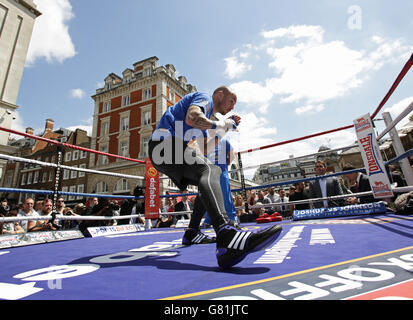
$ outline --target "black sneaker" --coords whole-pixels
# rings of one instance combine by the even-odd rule
[[[182,240],[182,244],[184,245],[201,244],[216,243],[216,238],[214,237],[210,237],[204,234],[199,230],[193,229],[186,229]]]
[[[217,249],[216,254],[219,266],[224,269],[229,268],[240,262],[249,254],[263,249],[270,245],[281,233],[282,228],[279,224],[254,233],[249,231],[240,230],[231,225],[227,224],[218,231],[217,236]]]

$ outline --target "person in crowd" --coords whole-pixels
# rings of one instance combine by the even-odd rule
[[[295,185],[291,185],[289,188],[288,198],[289,196],[289,199],[292,194],[293,196],[293,192],[294,194],[296,187],[295,189]]]
[[[37,200],[39,201],[35,201],[34,210],[38,212],[41,211],[41,210],[43,206],[43,201],[41,200]]]
[[[289,202],[289,198],[286,195],[286,193],[284,189],[280,188],[278,191],[279,197],[276,202],[277,203],[281,204],[277,206],[278,209],[280,214],[284,217],[288,216],[290,213],[290,207],[289,205],[285,205],[282,203]]]
[[[22,206],[17,215],[19,217],[38,217],[39,215],[34,209],[34,200],[31,198],[26,198]],[[21,220],[19,223],[25,232],[31,232],[34,227],[36,226],[37,222],[37,220]]]
[[[235,196],[234,204],[236,211],[237,220],[238,220],[239,222],[244,221],[249,219],[244,219],[244,216],[248,216],[246,215],[248,214],[245,209],[245,204],[243,196],[240,194],[239,194]]]
[[[20,226],[19,222],[15,221],[17,222],[6,222],[4,223],[0,222],[0,234],[8,234],[8,235],[24,233],[24,229]],[[13,205],[9,207],[6,200],[6,204],[5,205],[3,200],[2,203],[0,207],[0,217],[13,217],[17,216],[18,210],[19,210],[17,206]]]
[[[119,214],[120,217],[124,216],[128,216],[134,214],[139,214],[140,216],[135,218],[127,219],[119,219],[117,222],[118,225],[125,225],[131,223],[133,224],[136,223],[144,224],[144,219],[141,217],[144,216],[144,199],[140,199],[144,194],[144,187],[137,185],[134,189],[132,195],[136,198],[126,199],[121,203]]]
[[[166,228],[170,227],[171,228],[175,227],[177,220],[176,216],[171,214],[168,214],[168,211],[161,213],[159,218],[155,226],[157,228]]]
[[[57,199],[56,204],[56,208],[57,214],[64,214],[65,205],[65,201],[63,197],[59,196]]]
[[[352,193],[356,193],[370,191],[372,190],[368,177],[368,176],[360,172],[354,172],[352,173],[344,174],[345,179],[348,181],[348,184]],[[368,196],[354,197],[350,197],[346,199],[348,204],[369,203],[374,202],[379,200],[375,200],[373,195],[366,195]],[[352,165],[345,165],[342,169],[342,171],[346,171],[358,169]]]
[[[85,205],[81,202],[79,203],[78,203],[74,206],[73,211],[75,214],[80,216],[84,215]]]
[[[45,219],[47,220],[40,220],[36,221],[36,225],[32,227],[30,231],[53,231],[58,230],[52,224],[49,219]],[[42,201],[41,202],[41,208],[37,213],[41,216],[50,216],[53,208],[52,200],[47,198]]]
[[[407,182],[406,181],[402,176],[401,172],[393,165],[389,165],[388,168],[389,175],[388,173],[388,175],[392,184],[396,183],[397,185],[395,186],[399,187],[403,187],[407,186]]]
[[[309,192],[308,194],[310,199],[315,198],[322,198],[340,195],[344,194],[340,184],[336,177],[329,177],[311,181],[309,184]],[[312,204],[316,208],[322,208],[342,206],[345,202],[342,200],[337,200],[329,200],[317,201]],[[316,162],[315,170],[318,177],[322,177],[326,174],[327,168],[326,163],[320,160]]]
[[[113,217],[114,215],[115,208],[114,207],[107,198],[101,198],[98,203],[94,207],[93,205],[91,212],[87,215],[94,216],[100,216]],[[94,227],[107,226],[112,224],[111,220],[82,220],[80,224],[79,225],[79,230],[85,235],[87,235],[87,228],[90,227]]]
[[[252,210],[252,215],[249,217],[251,222],[255,221],[262,216],[267,213],[266,208],[267,207],[257,207]],[[263,201],[264,199],[264,192],[262,191],[258,191],[258,198],[255,204],[256,205],[264,205]],[[260,194],[261,192],[262,196],[261,198]]]
[[[3,198],[1,201],[1,204],[0,204],[7,212],[9,209],[9,207],[7,198]]]
[[[255,204],[257,200],[257,196],[256,191],[252,190],[251,191],[248,196],[247,203],[248,201],[248,206],[250,207],[254,205]]]
[[[238,229],[230,222],[225,208],[220,181],[221,169],[210,161],[201,153],[187,145],[195,138],[200,146],[215,143],[215,137],[208,137],[206,130],[215,129],[223,136],[228,130],[235,130],[242,118],[236,115],[218,121],[210,120],[213,114],[219,113],[224,116],[233,110],[237,97],[228,87],[222,86],[214,90],[212,96],[197,92],[193,92],[185,96],[177,103],[171,107],[167,108],[149,141],[149,156],[152,163],[155,168],[169,177],[181,191],[186,190],[188,185],[195,185],[199,191],[194,203],[194,209],[189,224],[183,236],[183,244],[216,243],[216,257],[219,266],[225,269],[231,267],[244,259],[246,255],[259,248],[263,249],[279,236],[281,232],[281,227],[273,226],[253,233]],[[207,211],[216,233],[216,240],[203,234],[200,230],[200,224],[206,210]],[[233,247],[234,239],[240,237],[244,238],[240,246]],[[202,242],[197,240],[202,237]]]
[[[191,215],[191,211],[193,210],[193,205],[189,200],[187,195],[183,195],[185,196],[182,196],[180,201],[176,203],[176,204],[174,207],[175,212],[186,212],[185,214],[179,215],[175,218],[179,219],[183,218],[184,219],[190,219]],[[186,190],[181,194],[188,194],[188,191]]]
[[[270,187],[269,189],[268,187],[267,193],[265,196],[263,200],[263,204],[269,204],[276,203],[279,198],[279,195],[275,192],[275,188],[274,187]],[[270,215],[276,212],[276,207],[274,206],[272,207],[266,207],[266,213],[270,214]]]
[[[96,206],[99,202],[98,198],[97,197],[93,197],[90,202],[90,207],[92,207]]]
[[[309,198],[305,189],[305,183],[303,182],[299,182],[294,184],[294,191],[289,197],[289,201],[296,201],[305,200]],[[308,202],[306,203],[302,203],[290,205],[290,215],[293,215],[295,209],[296,210],[303,210],[311,208]]]

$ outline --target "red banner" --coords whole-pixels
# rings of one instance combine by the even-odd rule
[[[146,185],[145,194],[145,219],[155,219],[159,218],[160,198],[160,185],[159,172],[153,166],[149,158],[147,158],[145,162],[146,171],[145,178]]]

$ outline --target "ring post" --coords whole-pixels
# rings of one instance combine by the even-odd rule
[[[398,156],[402,155],[405,151],[399,136],[395,127],[393,127],[389,132],[389,134],[392,140],[393,144],[393,146],[396,156]],[[413,173],[409,163],[408,158],[404,158],[399,161],[402,171],[408,185],[413,185]],[[388,126],[392,123],[393,120],[389,112],[384,112],[383,111],[382,116],[387,127]]]
[[[246,189],[245,180],[243,169],[242,161],[241,156],[241,152],[238,152],[238,163],[240,171],[241,179],[241,188],[242,194],[244,198],[244,201],[246,213],[248,213],[249,210],[248,205]]]
[[[56,205],[57,203],[57,199],[59,194],[61,178],[61,167],[63,156],[63,148],[60,142],[57,146],[57,164],[55,172],[55,179],[53,196],[53,200],[52,217],[51,223],[54,223],[56,213],[57,213]]]

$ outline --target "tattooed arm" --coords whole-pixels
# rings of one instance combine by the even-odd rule
[[[202,111],[200,107],[198,106],[193,105],[189,107],[185,120],[186,124],[194,128],[200,129],[202,130],[211,129],[213,125],[213,121],[209,120]]]

